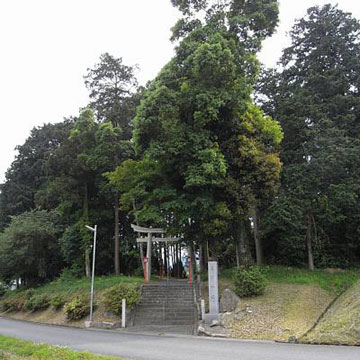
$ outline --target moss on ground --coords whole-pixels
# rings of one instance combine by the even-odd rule
[[[360,281],[359,281],[339,297],[315,327],[314,329],[301,339],[302,342],[311,343],[334,344],[360,345]]]
[[[310,328],[323,312],[333,299],[333,296],[317,285],[304,285],[282,284],[270,283],[264,295],[252,298],[244,298],[240,303],[237,310],[241,316],[230,324],[229,328],[232,332],[232,336],[238,338],[286,341],[293,337],[299,338]]]

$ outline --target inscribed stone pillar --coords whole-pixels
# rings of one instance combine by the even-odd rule
[[[219,314],[218,287],[218,265],[216,261],[209,261],[208,264],[209,289],[209,310],[210,314]]]
[[[205,322],[209,324],[213,323],[215,321],[219,321],[220,315],[219,317],[219,313],[218,280],[218,265],[217,261],[208,261],[208,273],[209,295],[209,313],[205,315]]]

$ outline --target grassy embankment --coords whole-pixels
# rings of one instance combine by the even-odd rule
[[[60,277],[52,282],[33,289],[34,295],[45,295],[49,298],[60,295],[66,303],[76,296],[89,296],[90,288],[90,279],[84,278],[80,279],[68,277]],[[102,304],[102,295],[105,290],[121,282],[139,284],[143,284],[143,278],[139,277],[117,276],[104,276],[100,277],[95,277],[94,287],[95,291],[95,303],[98,305],[94,314],[94,322],[111,321],[118,321],[121,319],[106,316],[104,308]],[[7,312],[0,315],[7,316],[18,319],[62,325],[69,325],[77,327],[84,327],[84,319],[76,321],[71,321],[67,320],[63,309],[57,310],[50,306],[46,309],[41,311],[35,311],[31,312],[27,311]],[[19,289],[14,291],[8,291],[5,297],[8,299],[20,297],[24,295],[26,290]]]
[[[39,344],[6,336],[0,335],[0,359],[7,360],[20,360],[24,359],[33,360],[84,360],[115,360],[120,358],[96,355],[86,352],[74,351],[68,348],[43,344]]]
[[[251,298],[243,298],[237,307],[237,312],[227,326],[233,337],[255,339],[267,339],[285,341],[296,338],[302,340],[302,336],[308,332],[331,303],[345,290],[355,284],[360,278],[360,273],[356,271],[341,271],[333,273],[323,270],[308,271],[310,270],[271,266],[263,268],[268,282],[264,295]],[[220,273],[220,293],[227,287],[232,287],[231,277],[233,271],[229,269]],[[207,296],[207,284],[206,281],[203,285],[203,295]],[[337,326],[334,318],[333,327]]]

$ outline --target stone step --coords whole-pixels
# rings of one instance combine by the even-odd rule
[[[187,309],[183,308],[179,309],[174,309],[163,311],[156,310],[152,308],[142,307],[141,307],[136,310],[138,310],[137,313],[160,315],[163,314],[181,314],[185,315],[190,314],[194,314],[194,313],[196,309],[195,308],[191,309]]]
[[[192,326],[193,324],[192,322],[180,320],[168,320],[164,321],[154,320],[151,323],[151,325],[187,325]],[[135,321],[134,325],[136,326],[143,325],[149,325],[148,321],[138,320],[140,321]]]
[[[157,299],[147,298],[142,297],[140,301],[144,301],[149,302],[161,304],[164,303],[171,303],[169,304],[176,303],[186,303],[186,304],[190,303],[194,303],[194,299],[184,299],[180,298],[174,299]]]
[[[194,325],[197,318],[197,308],[194,299],[193,289],[189,288],[187,281],[182,283],[150,284],[143,286],[142,291],[141,298],[135,310],[134,322],[134,326],[163,326],[167,325],[172,326],[187,326],[191,327]]]

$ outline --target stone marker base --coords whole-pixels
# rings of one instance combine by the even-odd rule
[[[86,321],[84,322],[85,328],[89,328],[106,329],[115,329],[120,328],[121,324],[121,322],[106,322],[108,321],[96,322]]]
[[[210,325],[214,323],[220,323],[220,314],[205,314],[204,319],[203,319],[205,323],[206,324]]]

